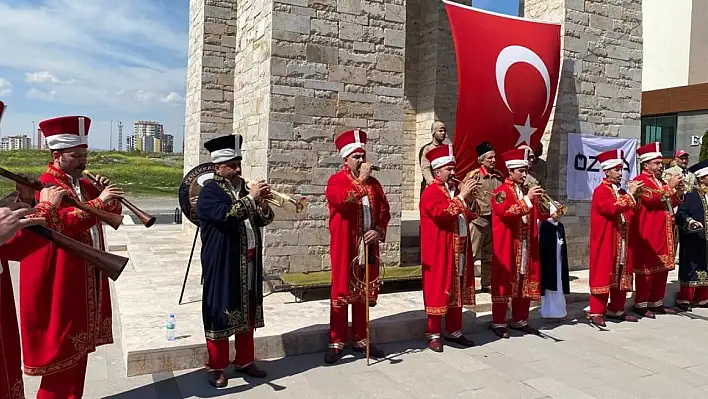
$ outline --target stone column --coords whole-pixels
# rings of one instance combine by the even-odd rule
[[[234,111],[234,127],[247,133],[244,149],[245,172],[259,178],[267,178],[274,189],[287,194],[306,195],[310,205],[302,214],[294,214],[290,205],[276,211],[276,221],[265,230],[265,267],[268,274],[325,270],[330,267],[329,252],[328,208],[323,194],[328,177],[340,168],[342,163],[333,142],[339,132],[360,127],[368,133],[368,159],[383,168],[374,174],[384,187],[391,205],[392,217],[382,255],[384,264],[397,265],[400,258],[401,175],[404,120],[403,89],[406,10],[401,0],[287,0],[267,1],[254,0],[239,4],[239,50],[236,59],[236,103]]]
[[[454,45],[444,3],[436,1],[409,0],[408,9],[416,13],[416,17],[408,19],[415,24],[415,31],[407,34],[411,39],[406,46],[411,57],[416,57],[408,61],[414,64],[409,70],[414,76],[415,88],[408,89],[415,100],[413,104],[415,116],[415,130],[414,169],[406,167],[404,180],[414,182],[412,191],[408,185],[403,201],[413,210],[417,210],[420,197],[420,186],[423,179],[418,158],[419,150],[432,139],[431,126],[435,120],[442,120],[448,128],[450,144],[454,135],[457,100],[457,75]],[[412,113],[410,119],[413,124]]]
[[[184,172],[187,172],[197,165],[210,160],[208,153],[203,149],[203,143],[214,137],[232,133],[234,68],[236,20],[236,0],[190,0],[190,18],[185,121],[184,154]],[[190,222],[183,219],[183,231],[190,236],[194,234],[195,226]]]
[[[640,114],[642,56],[642,27],[641,0],[626,0],[620,5],[609,4],[603,0],[524,0],[521,5],[527,18],[551,21],[559,21],[563,24],[561,43],[563,59],[559,89],[553,113],[543,137],[548,165],[547,187],[550,196],[570,206],[570,214],[562,219],[566,229],[569,261],[571,270],[588,268],[589,228],[589,201],[579,201],[567,202],[566,195],[567,133],[576,133],[639,139],[641,131]]]

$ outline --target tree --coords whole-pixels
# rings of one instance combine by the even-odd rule
[[[702,161],[708,159],[708,129],[704,134],[701,139],[701,145],[700,150],[699,161]]]

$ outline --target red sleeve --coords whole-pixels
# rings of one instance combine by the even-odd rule
[[[82,232],[90,230],[97,223],[98,219],[94,216],[84,211],[74,207],[68,206],[64,207],[60,207],[56,214],[56,218],[37,205],[38,213],[47,218],[47,226],[56,231],[70,237],[75,237]],[[83,203],[88,206],[103,210],[106,210],[102,200],[95,198]],[[47,178],[44,174],[39,180],[43,183],[56,183],[52,177]],[[36,192],[36,200],[39,202],[40,192]],[[89,197],[96,191],[88,191]],[[82,188],[86,187],[84,184]]]
[[[505,186],[500,186],[500,188],[496,190],[494,197],[492,199],[492,209],[494,213],[498,215],[503,222],[512,222],[518,220],[523,216],[531,213],[531,208],[529,208],[523,198],[522,198],[517,201],[513,195],[509,195],[506,189],[501,188]]]
[[[375,187],[375,191],[378,198],[378,214],[377,223],[374,229],[381,235],[381,242],[385,242],[387,228],[391,218],[390,211],[390,206],[384,191],[383,188],[377,180]]]
[[[47,243],[47,240],[37,235],[30,231],[22,229],[13,238],[4,245],[0,247],[0,258],[15,261],[20,261]],[[29,218],[45,217],[46,221],[46,227],[56,230],[54,224],[57,224],[57,210],[51,203],[45,202],[40,202],[35,207],[37,213],[27,216]]]
[[[620,214],[625,213],[631,210],[636,206],[636,202],[633,196],[627,193],[619,195],[617,199],[615,199],[611,192],[611,187],[603,186],[596,189],[593,195],[592,201],[598,213],[603,216],[609,218],[615,217]]]
[[[451,199],[444,194],[436,184],[428,186],[424,191],[420,201],[420,205],[421,211],[425,213],[434,223],[441,225],[452,223],[456,223],[458,219],[458,215],[462,214],[468,221],[477,217],[460,198],[456,197]]]
[[[367,190],[362,184],[355,180],[351,181],[342,174],[338,173],[330,177],[325,190],[325,196],[329,204],[340,212],[347,212],[356,210],[360,203],[362,198],[367,195]]]

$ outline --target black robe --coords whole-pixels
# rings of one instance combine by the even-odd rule
[[[544,295],[545,290],[557,291],[557,258],[556,260],[557,239],[559,234],[564,243],[561,246],[561,254],[562,258],[561,271],[562,285],[564,294],[570,294],[569,281],[569,272],[567,254],[567,249],[564,226],[560,221],[557,226],[547,221],[541,223],[539,234],[540,263],[541,267],[541,295]]]
[[[701,286],[708,286],[708,267],[706,245],[706,224],[708,207],[704,193],[694,192],[686,193],[684,202],[679,205],[675,218],[679,233],[679,280],[681,285],[694,287]],[[688,225],[688,218],[691,218],[703,224],[703,228],[695,230],[689,230]]]
[[[263,273],[261,228],[272,222],[274,214],[270,208],[265,213],[261,211],[260,206],[246,197],[248,193],[242,181],[239,199],[234,196],[231,183],[218,175],[214,175],[214,179],[207,181],[199,194],[197,205],[197,214],[200,224],[202,246],[201,251],[201,261],[204,278],[202,305],[202,312],[205,334],[208,339],[221,339],[249,330],[251,323],[255,328],[264,327],[263,310]],[[255,273],[251,273],[251,290],[249,290],[247,259],[248,247],[245,220],[250,220],[255,237]]]

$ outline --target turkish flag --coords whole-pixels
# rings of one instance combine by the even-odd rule
[[[560,24],[534,21],[491,13],[444,0],[450,24],[456,52],[458,79],[458,97],[456,123],[453,142],[458,175],[464,176],[477,165],[476,146],[484,141],[490,142],[498,155],[525,143],[535,149],[542,136],[550,116],[557,91],[560,68]],[[503,169],[503,160],[497,158],[497,168]]]

